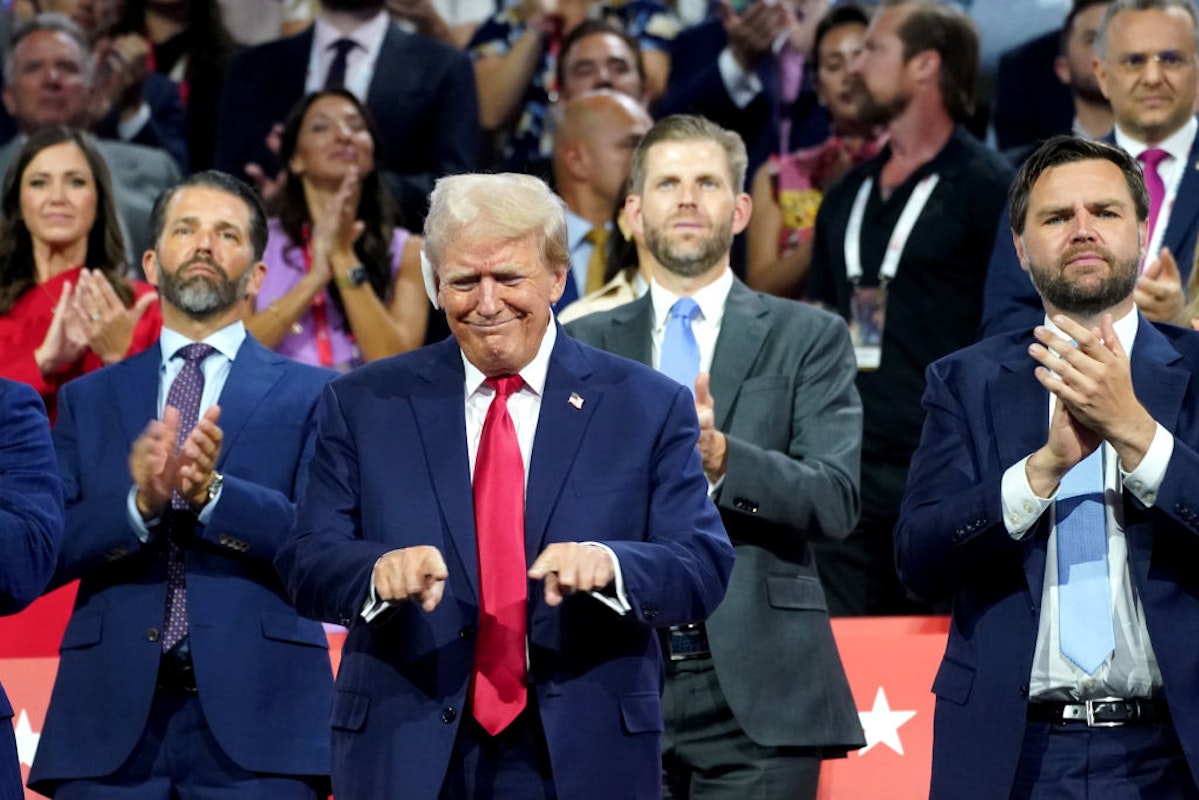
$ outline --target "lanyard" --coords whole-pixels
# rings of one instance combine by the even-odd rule
[[[326,366],[333,366],[333,357],[330,332],[328,321],[327,294],[323,288],[314,295],[310,303],[314,335],[317,352],[321,365]],[[312,267],[311,239],[309,227],[305,225],[302,232],[303,240],[303,249],[306,273],[310,272]]]
[[[916,222],[939,180],[939,174],[933,173],[919,181],[910,195],[890,237],[879,271],[879,281],[882,286],[893,279],[898,269],[901,256]],[[863,275],[860,244],[865,209],[873,184],[873,179],[868,177],[860,187],[851,210],[845,238],[846,277],[856,287]]]

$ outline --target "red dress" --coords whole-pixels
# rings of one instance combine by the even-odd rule
[[[75,362],[50,375],[42,375],[33,354],[42,343],[51,324],[55,307],[62,293],[63,284],[68,281],[76,286],[82,266],[63,273],[25,292],[16,302],[8,313],[0,317],[0,376],[30,385],[40,393],[52,423],[56,415],[56,394],[59,387],[71,379],[105,366],[101,358],[89,349]],[[154,304],[139,319],[126,357],[142,351],[157,341],[162,325],[160,305]],[[135,297],[154,291],[153,287],[141,281],[130,281]]]

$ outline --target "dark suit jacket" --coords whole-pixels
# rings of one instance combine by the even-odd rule
[[[388,174],[388,182],[406,214],[409,228],[423,218],[435,179],[447,174],[473,171],[480,165],[481,141],[473,67],[465,54],[428,38],[407,33],[391,23],[384,39],[365,101],[382,135],[376,161]],[[272,175],[281,166],[264,141],[274,123],[284,121],[290,109],[302,98],[314,32],[311,27],[300,34],[247,49],[233,58],[223,88],[215,162],[215,168],[241,176],[247,163],[258,163]]]
[[[334,793],[341,798],[375,797],[384,785],[392,797],[437,798],[467,705],[478,611],[478,570],[464,411],[464,372],[459,344],[454,339],[366,366],[330,384],[320,404],[318,442],[295,534],[282,548],[276,563],[301,611],[349,626],[334,699]],[[558,797],[601,800],[660,797],[661,666],[657,639],[650,626],[704,619],[722,598],[734,554],[708,496],[695,443],[698,429],[689,392],[642,367],[581,345],[559,332],[549,366],[527,480],[525,519],[528,564],[552,541],[598,541],[611,547],[619,561],[632,611],[622,617],[590,596],[573,596],[554,609],[545,604],[542,584],[530,581],[528,609],[529,682],[535,691]],[[393,608],[387,621],[364,624],[359,616],[369,592],[373,564],[387,551],[422,544],[436,546],[450,571],[442,600],[432,614],[409,602]]]
[[[730,291],[713,359],[710,388],[715,402],[716,426],[728,436],[727,472],[715,499],[738,556],[725,600],[708,622],[708,636],[720,685],[740,726],[761,745],[817,747],[835,755],[864,745],[856,708],[832,637],[825,599],[808,541],[817,537],[843,538],[854,528],[859,512],[858,480],[862,414],[854,383],[857,365],[844,323],[836,316],[805,305],[753,292],[737,280]],[[633,303],[579,319],[567,328],[574,336],[616,354],[651,364],[652,299],[648,294]]]
[[[667,91],[655,110],[658,118],[677,113],[701,114],[727,129],[737,132],[745,142],[749,158],[747,181],[752,181],[757,169],[771,154],[779,152],[779,124],[784,112],[780,100],[781,93],[777,62],[771,57],[766,58],[756,71],[764,89],[744,110],[734,104],[720,75],[717,58],[729,42],[721,20],[710,19],[697,25],[684,29],[672,43],[670,76]],[[799,95],[790,111],[792,122],[789,151],[816,145],[829,137],[830,116],[816,98],[812,64],[805,64],[804,79]]]
[[[1011,236],[1009,211],[1006,203],[995,238],[984,290],[983,316],[980,329],[980,339],[1004,332],[1029,330],[1043,319],[1044,313],[1041,301],[1027,274],[1021,268]],[[1183,174],[1162,240],[1163,246],[1168,247],[1175,258],[1185,287],[1192,270],[1199,233],[1199,136],[1195,137],[1187,163],[1182,164]],[[1108,137],[1106,141],[1114,144],[1114,138]]]
[[[914,459],[896,533],[897,564],[902,579],[913,591],[929,600],[952,598],[954,611],[945,656],[932,687],[937,697],[934,733],[932,798],[1008,799],[1024,735],[1028,687],[1042,597],[1049,515],[1044,515],[1027,538],[1017,542],[1008,533],[1002,520],[1001,481],[1004,470],[1046,443],[1048,396],[1032,374],[1036,364],[1026,351],[1032,336],[1022,333],[993,337],[935,363],[929,368],[924,435]],[[1153,508],[1147,508],[1128,492],[1122,495],[1129,567],[1163,678],[1165,696],[1193,773],[1199,774],[1199,657],[1192,633],[1199,625],[1199,467],[1199,393],[1192,375],[1199,371],[1199,335],[1171,326],[1155,326],[1142,318],[1131,357],[1133,381],[1138,397],[1156,420],[1175,435],[1175,448]]]
[[[1054,71],[1054,64],[1060,49],[1060,30],[1052,30],[1005,52],[999,59],[995,82],[993,106],[993,122],[998,150],[1006,151],[1037,143],[1054,135],[1071,133],[1074,115],[1074,104],[1072,90],[1058,79]]]
[[[0,566],[0,615],[17,613],[39,596],[51,577],[63,532],[62,499],[46,413],[38,394],[25,384],[0,379]],[[0,799],[19,800],[23,795],[12,720],[13,710],[5,693],[0,688]]]
[[[272,563],[277,547],[288,534],[314,440],[316,400],[330,373],[287,360],[247,337],[235,359],[220,398],[223,445],[217,467],[225,476],[221,497],[207,525],[199,525],[184,547],[191,651],[201,703],[211,732],[229,758],[246,770],[295,775],[326,775],[329,769],[328,718],[333,686],[325,633],[318,623],[300,617],[287,599]],[[165,530],[143,545],[127,519],[127,498],[131,487],[127,459],[132,443],[156,415],[161,350],[156,348],[69,383],[61,392],[54,438],[65,489],[67,530],[54,581],[57,585],[80,578],[76,604],[62,641],[60,666],[30,780],[36,791],[50,791],[58,780],[106,775],[124,763],[143,732],[155,691],[165,599]]]

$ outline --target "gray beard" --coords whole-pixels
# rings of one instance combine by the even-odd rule
[[[199,276],[182,281],[176,279],[176,274],[165,270],[159,260],[158,264],[159,280],[158,291],[163,299],[196,320],[208,319],[231,308],[245,297],[252,270],[246,270],[237,281],[230,281],[224,270],[212,262],[203,262],[214,268],[220,277],[217,281],[205,276]],[[179,269],[180,272],[195,261],[184,263]]]

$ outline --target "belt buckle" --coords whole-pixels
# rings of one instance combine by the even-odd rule
[[[1104,728],[1119,727],[1127,725],[1132,719],[1101,721],[1103,720],[1096,720],[1094,710],[1096,705],[1105,703],[1109,704],[1121,702],[1127,703],[1131,701],[1122,701],[1116,698],[1105,698],[1096,700],[1088,700],[1084,701],[1086,713],[1086,723],[1088,727],[1097,728]]]

